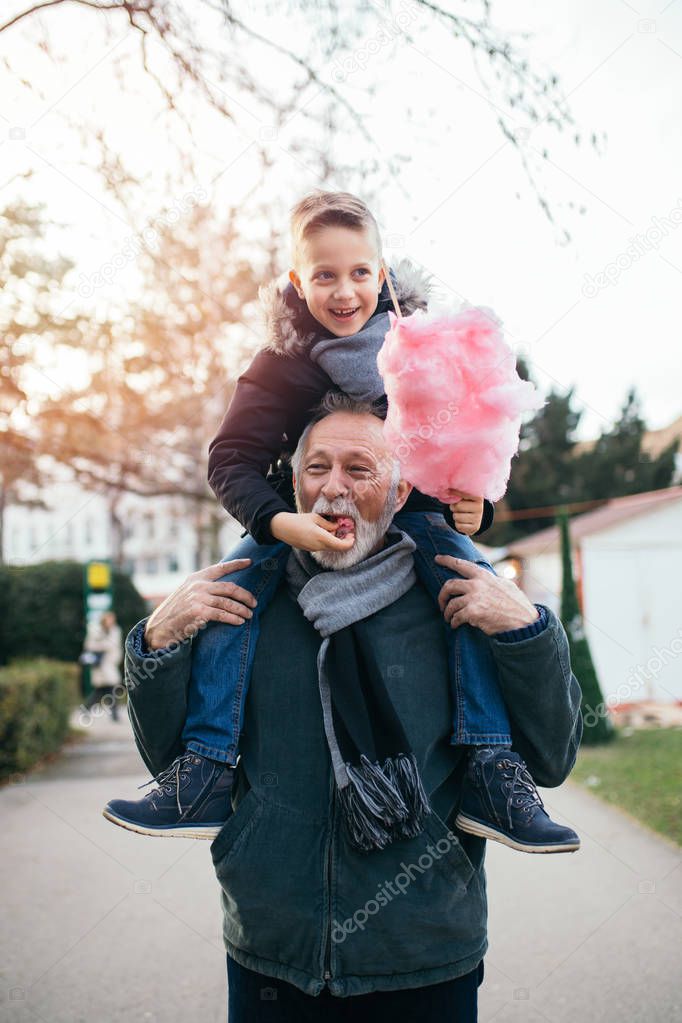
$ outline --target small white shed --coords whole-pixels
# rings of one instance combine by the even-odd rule
[[[612,500],[599,508],[571,519],[573,566],[588,639],[605,697],[611,706],[643,700],[667,702],[682,701],[682,485]],[[519,583],[531,600],[559,610],[562,578],[559,530],[554,526],[508,546],[507,557],[520,561]]]

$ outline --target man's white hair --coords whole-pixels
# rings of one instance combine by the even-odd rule
[[[398,487],[401,476],[401,467],[397,457],[381,455],[379,464],[385,468],[390,459],[391,476],[384,506],[378,518],[373,521],[365,519],[360,512],[354,498],[340,496],[330,502],[320,494],[310,511],[320,514],[350,515],[355,521],[355,542],[352,548],[346,551],[334,551],[324,550],[311,552],[311,556],[323,567],[329,569],[342,569],[356,564],[378,548],[391,523],[396,509]],[[300,480],[305,455],[311,431],[316,424],[335,412],[343,412],[360,415],[373,415],[383,421],[382,409],[368,402],[359,401],[339,392],[331,391],[325,396],[312,421],[307,425],[300,438],[292,459],[292,465],[296,478]],[[296,486],[296,506],[301,511],[300,490]]]
[[[369,401],[353,398],[343,392],[329,390],[315,410],[313,418],[306,426],[291,457],[291,465],[296,478],[300,479],[303,461],[311,432],[315,425],[332,414],[338,412],[344,412],[357,415],[373,415],[382,422],[385,417],[385,406],[381,403],[374,403]],[[393,456],[392,463],[391,486],[395,488],[401,477],[401,467],[398,459]]]

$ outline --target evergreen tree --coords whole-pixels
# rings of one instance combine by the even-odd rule
[[[573,389],[563,395],[551,389],[543,407],[521,427],[519,454],[513,461],[510,480],[503,507],[508,510],[518,511],[569,502],[575,499],[575,479],[574,436],[582,413],[573,408]],[[500,545],[543,528],[552,522],[546,518],[521,518],[496,525],[486,536],[484,542]],[[526,366],[520,363],[518,368],[520,376],[528,380]]]
[[[608,742],[614,735],[612,723],[608,716],[605,703],[585,633],[582,615],[579,606],[572,565],[569,522],[567,514],[563,513],[556,518],[561,533],[562,576],[561,619],[567,634],[573,671],[580,684],[582,692],[581,711],[583,722],[583,734],[582,741],[586,746]]]
[[[563,395],[551,389],[543,407],[522,426],[519,453],[512,463],[511,477],[501,510],[523,513],[526,509],[545,508],[551,513],[554,506],[599,501],[669,487],[673,482],[679,441],[674,441],[655,458],[642,449],[647,426],[641,415],[639,398],[634,388],[629,391],[619,417],[612,427],[603,430],[596,442],[577,453],[575,435],[582,413],[573,408],[573,389]],[[538,517],[521,517],[498,522],[485,537],[486,544],[502,545],[546,527],[552,520],[545,515]],[[517,370],[524,379],[528,379],[527,369],[521,362]]]
[[[673,480],[678,440],[674,442],[655,458],[643,451],[642,444],[647,427],[641,415],[640,404],[636,391],[633,387],[628,393],[619,417],[611,429],[603,431],[593,448],[583,453],[576,459],[575,472],[577,492],[585,495],[584,499],[611,498],[644,492],[669,486]]]

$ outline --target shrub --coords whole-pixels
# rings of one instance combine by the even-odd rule
[[[77,665],[44,659],[20,660],[0,669],[0,778],[5,778],[15,772],[25,771],[43,756],[59,749],[69,732],[69,716],[71,710],[79,701]]]
[[[0,571],[0,665],[17,658],[44,657],[64,661],[75,662],[81,652],[85,634],[83,583],[83,565],[74,561],[54,561],[25,566],[5,566]],[[113,571],[113,607],[124,636],[133,625],[147,614],[146,604],[127,575]]]

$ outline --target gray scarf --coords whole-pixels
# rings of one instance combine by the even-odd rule
[[[417,581],[413,561],[414,541],[395,527],[389,528],[386,547],[353,567],[331,571],[322,569],[308,552],[293,549],[287,564],[287,579],[303,612],[323,638],[317,658],[319,687],[325,731],[346,827],[352,845],[364,851],[383,847],[395,838],[412,837],[422,831],[424,816],[430,812],[415,760],[384,683],[365,641],[353,625],[390,605],[408,591]]]
[[[388,312],[373,315],[362,329],[352,335],[339,337],[324,336],[313,341],[309,351],[310,359],[319,364],[338,388],[357,400],[378,401],[384,396],[385,387],[377,367],[376,358],[389,328]]]

